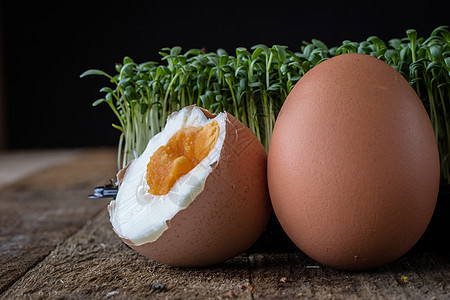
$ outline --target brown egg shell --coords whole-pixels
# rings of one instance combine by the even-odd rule
[[[272,209],[268,195],[266,173],[267,154],[255,135],[243,124],[227,112],[226,129],[226,135],[219,161],[208,176],[203,190],[186,209],[180,211],[173,218],[167,222],[168,228],[156,241],[137,246],[130,241],[122,237],[123,241],[136,251],[153,260],[172,266],[207,266],[223,262],[247,250],[257,239],[263,231],[269,219]],[[204,115],[210,118],[217,116],[202,108]]]
[[[275,213],[286,233],[301,250],[320,263],[339,269],[360,270],[374,268],[393,261],[405,254],[422,236],[433,214],[439,186],[439,159],[436,141],[428,115],[416,93],[404,78],[389,65],[371,56],[360,54],[343,54],[321,63],[309,71],[296,85],[287,98],[276,121],[269,150],[268,161],[268,180],[270,195]]]

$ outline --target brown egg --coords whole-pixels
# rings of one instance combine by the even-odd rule
[[[173,266],[202,266],[220,263],[245,251],[255,242],[265,228],[272,210],[268,195],[266,175],[267,156],[264,148],[250,129],[228,113],[213,114],[193,105],[171,115],[164,130],[149,142],[149,146],[141,156],[130,164],[126,170],[119,173],[121,183],[117,197],[109,206],[110,215],[114,230],[129,246],[150,259]],[[188,152],[202,140],[210,147],[210,151],[196,156],[202,158],[192,170],[180,177],[173,186],[169,186],[170,191],[159,190],[151,183],[159,180],[147,181],[151,164],[167,158],[166,154],[156,158],[155,153],[166,151],[163,147],[175,143],[173,137],[179,139],[179,145],[174,147]],[[213,126],[215,130],[204,133],[202,129],[209,130]],[[185,152],[183,158],[190,158],[189,153]],[[187,139],[197,139],[193,144]],[[196,137],[194,132],[203,132]],[[166,179],[169,175],[165,174],[161,179]]]
[[[405,254],[419,239],[424,232],[431,218],[436,202],[439,184],[439,163],[437,145],[428,115],[416,93],[404,78],[389,65],[371,56],[360,54],[343,54],[327,60],[319,64],[302,77],[288,96],[277,118],[270,145],[268,159],[268,180],[270,196],[276,216],[287,234],[300,249],[318,262],[338,269],[359,270],[374,268],[393,261]]]

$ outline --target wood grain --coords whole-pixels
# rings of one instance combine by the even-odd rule
[[[18,182],[5,187],[0,192],[0,266],[0,292],[4,291],[16,280],[41,261],[60,243],[73,234],[84,224],[107,205],[107,200],[94,201],[86,197],[95,185],[102,185],[107,177],[115,175],[114,161],[115,153],[110,149],[97,149],[84,151],[73,159],[54,167],[29,176]]]
[[[202,268],[175,268],[160,264],[145,258],[129,248],[113,233],[105,207],[109,200],[93,200],[86,197],[93,187],[103,183],[115,174],[115,154],[113,150],[99,149],[84,152],[72,160],[20,181],[1,190],[0,197],[1,224],[0,247],[0,299],[28,298],[35,299],[47,298],[96,299],[340,299],[450,299],[450,248],[445,245],[445,238],[439,230],[429,233],[409,252],[397,261],[377,269],[363,272],[347,272],[335,270],[319,264],[308,257],[293,245],[285,235],[274,217],[260,239],[246,252],[220,265]]]
[[[110,296],[121,299],[128,298],[138,298],[142,299],[153,295],[171,299],[182,298],[197,298],[206,299],[221,296],[226,297],[229,292],[233,292],[237,296],[249,295],[247,290],[239,287],[240,285],[247,286],[249,277],[249,271],[247,267],[247,259],[245,255],[239,256],[219,266],[210,268],[177,268],[165,266],[148,260],[136,252],[127,247],[114,233],[111,228],[106,211],[102,211],[96,218],[86,224],[83,228],[60,245],[53,251],[39,264],[11,287],[4,296],[8,298],[20,295],[35,297],[53,298],[66,297],[95,299]],[[156,291],[150,287],[155,283],[162,283],[166,288],[162,291]]]

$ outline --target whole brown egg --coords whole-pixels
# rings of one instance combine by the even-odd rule
[[[425,231],[434,211],[439,187],[439,154],[431,123],[423,104],[407,81],[393,68],[379,59],[364,54],[342,54],[320,63],[302,77],[288,96],[276,121],[268,153],[268,180],[270,196],[276,216],[286,233],[303,252],[320,263],[339,269],[350,270],[363,270],[377,267],[396,260],[413,247]]]

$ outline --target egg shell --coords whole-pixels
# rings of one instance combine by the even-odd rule
[[[268,155],[268,180],[270,196],[275,213],[285,232],[300,249],[318,262],[338,269],[353,270],[362,270],[374,268],[396,260],[408,251],[422,236],[432,216],[435,207],[439,185],[439,159],[437,146],[430,120],[419,97],[405,79],[389,65],[371,56],[360,54],[343,54],[320,63],[303,76],[295,86],[284,103],[275,124]]]
[[[260,236],[269,220],[272,210],[268,195],[266,171],[267,163],[267,155],[262,145],[251,130],[227,112],[226,135],[219,161],[207,178],[205,184],[204,189],[187,208],[178,212],[168,223],[168,228],[156,241],[137,246],[125,238],[121,237],[123,241],[136,251],[153,260],[173,266],[207,266],[223,262],[247,250]],[[208,119],[216,116],[203,108],[202,111]],[[120,171],[118,180],[120,181],[125,172]]]

